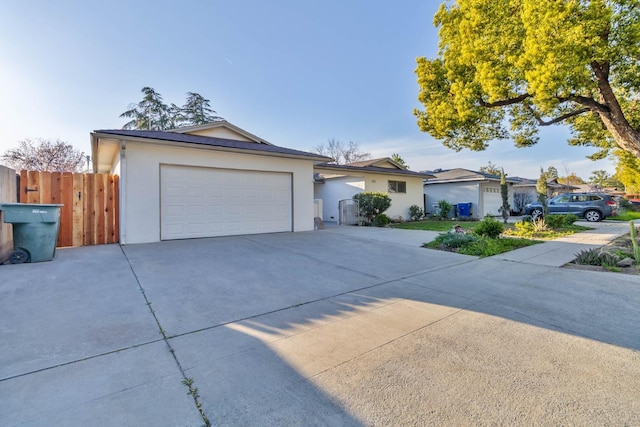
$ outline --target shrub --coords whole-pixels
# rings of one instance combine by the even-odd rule
[[[449,214],[453,206],[447,201],[443,199],[438,202],[438,216],[441,220],[445,220],[449,218]]]
[[[516,229],[518,232],[518,234],[528,234],[533,233],[534,226],[532,221],[530,220],[526,220],[522,219],[524,220],[518,222],[514,224]]]
[[[532,231],[535,233],[543,232],[548,230],[548,227],[546,222],[544,218],[539,218],[537,219],[536,219],[531,222],[532,226]]]
[[[485,217],[480,223],[474,230],[474,233],[480,236],[491,238],[497,238],[504,230],[503,224],[491,217]]]
[[[602,266],[615,266],[619,259],[616,255],[602,250],[598,248],[587,250],[583,250],[576,254],[576,257],[574,261],[577,264],[583,265]]]
[[[548,215],[545,220],[546,220],[546,224],[550,227],[554,229],[563,228],[571,225],[578,220],[577,216],[573,214],[564,214],[560,215]]]
[[[390,223],[390,219],[386,214],[382,213],[381,213],[377,215],[376,215],[373,221],[373,224],[378,227],[383,227],[389,224]]]
[[[417,205],[413,205],[409,207],[409,216],[411,221],[416,221],[422,219],[424,216],[424,210],[419,206]]]
[[[491,239],[485,237],[481,238],[471,234],[455,233],[446,233],[439,236],[433,241],[423,246],[430,248],[450,251],[461,254],[477,256],[483,257],[490,256],[537,243],[537,242],[529,240],[512,238],[508,239]]]
[[[539,218],[534,220],[529,219],[527,220],[523,219],[522,221],[515,223],[515,227],[518,232],[517,235],[530,235],[547,231],[548,229],[547,223],[546,223],[544,218]]]
[[[552,228],[555,229],[560,228],[564,225],[565,221],[564,219],[564,215],[550,215],[545,218],[545,219],[547,226]]]
[[[618,200],[619,205],[621,210],[633,210],[634,207],[630,200],[626,199],[628,198],[620,197]]]
[[[441,248],[449,250],[456,249],[469,244],[470,243],[479,240],[479,238],[471,234],[461,233],[443,233],[434,239],[428,246],[432,246]]]
[[[353,199],[358,201],[360,214],[370,223],[372,223],[377,215],[382,213],[390,207],[391,203],[391,199],[386,193],[378,192],[363,192],[353,196]]]
[[[579,219],[577,215],[571,214],[566,214],[568,215],[564,215],[565,221],[565,225],[568,226],[573,225]]]

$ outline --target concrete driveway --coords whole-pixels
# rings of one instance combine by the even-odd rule
[[[0,426],[201,426],[207,420],[213,425],[511,425],[515,424],[640,425],[640,277],[563,269],[537,261],[529,264],[527,254],[482,259],[420,248],[434,233],[368,228],[335,228],[322,231],[179,241],[121,247],[114,245],[59,250],[54,262],[0,266]],[[578,252],[579,246],[549,246],[555,259],[560,250]],[[541,261],[543,244],[532,248],[531,257]]]

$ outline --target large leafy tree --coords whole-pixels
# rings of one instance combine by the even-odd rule
[[[616,166],[615,179],[624,185],[626,194],[640,194],[640,159],[625,152],[617,152],[618,161]]]
[[[580,185],[585,184],[585,181],[575,173],[570,173],[565,177],[561,177],[557,178],[558,182],[562,184],[573,185]]]
[[[597,185],[602,188],[607,187],[615,187],[620,189],[624,189],[624,185],[608,172],[604,170],[596,170],[592,171],[588,181],[591,184]],[[632,159],[639,159],[634,156],[631,156]]]
[[[556,124],[567,124],[573,132],[569,144],[597,147],[592,159],[603,158],[616,146],[640,158],[640,7],[636,0],[458,0],[441,6],[433,21],[439,29],[440,49],[436,59],[419,58],[416,71],[420,88],[419,100],[424,104],[424,110],[415,110],[419,127],[454,150],[465,148],[483,151],[491,140],[512,139],[519,148],[537,143],[539,128]]]
[[[1,157],[3,161],[16,170],[25,170],[55,172],[82,172],[87,164],[87,157],[84,152],[77,149],[67,142],[59,140],[37,139],[25,139],[18,142],[18,147],[7,150]]]
[[[210,101],[198,94],[193,92],[188,92],[185,104],[181,107],[174,104],[169,105],[165,104],[161,95],[152,88],[148,87],[144,87],[141,91],[143,94],[143,98],[140,102],[129,105],[129,109],[120,115],[120,117],[132,119],[124,125],[122,129],[163,130],[186,126],[203,124],[215,121],[222,120],[210,106]]]
[[[192,125],[196,125],[203,124],[215,121],[222,120],[222,118],[216,115],[216,111],[211,108],[209,100],[204,98],[199,93],[188,92],[186,101],[181,110],[182,118],[183,122]]]
[[[410,168],[406,163],[406,162],[402,157],[401,155],[397,153],[393,153],[391,157],[392,160],[402,166],[408,169]]]
[[[491,175],[501,176],[502,171],[503,173],[503,168],[494,164],[493,164],[490,160],[486,166],[482,166],[477,170],[482,173],[493,174]]]
[[[176,115],[176,110],[175,105],[172,111],[163,101],[162,96],[152,88],[148,87],[143,87],[141,91],[143,94],[143,98],[139,103],[129,105],[129,109],[120,115],[119,117],[132,119],[124,125],[122,129],[162,130],[172,127],[170,117]]]

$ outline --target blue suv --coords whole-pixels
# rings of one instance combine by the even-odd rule
[[[597,222],[602,220],[617,213],[618,205],[613,197],[604,193],[568,193],[561,194],[548,200],[547,204],[548,214],[572,214],[585,219],[591,222]],[[542,205],[539,203],[533,203],[525,205],[525,214],[530,215],[535,219],[542,217],[543,213]]]

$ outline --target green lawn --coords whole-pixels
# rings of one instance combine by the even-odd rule
[[[608,220],[625,221],[635,220],[640,219],[640,212],[628,210],[621,210],[617,216],[609,217],[607,218]]]
[[[401,223],[399,224],[393,224],[390,226],[394,228],[405,229],[422,230],[431,231],[446,232],[452,229],[454,226],[459,224],[465,231],[470,231],[476,228],[480,223],[480,221],[453,221],[447,220],[427,219],[425,220]]]

